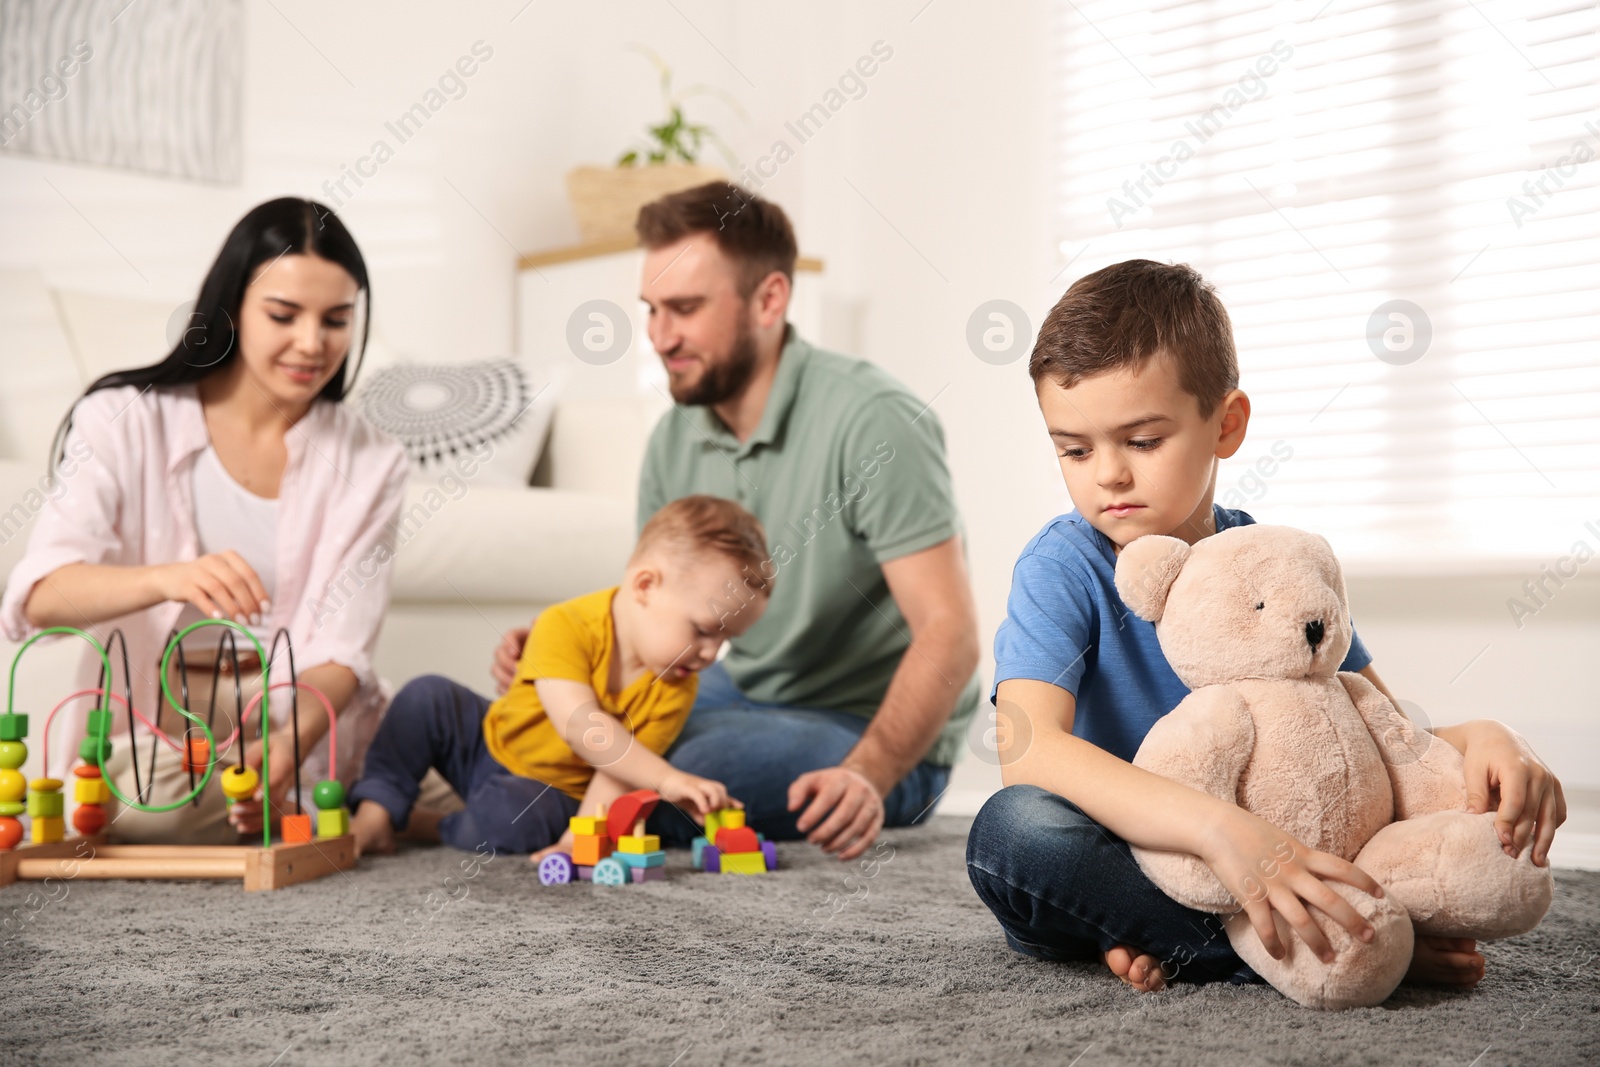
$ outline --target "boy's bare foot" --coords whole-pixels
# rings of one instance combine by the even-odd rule
[[[1125,983],[1143,992],[1154,992],[1165,988],[1165,977],[1157,958],[1126,945],[1118,945],[1102,954],[1102,958],[1111,971]]]
[[[363,799],[350,821],[350,830],[355,839],[357,855],[391,854],[396,851],[395,838],[388,811],[376,802]]]
[[[399,836],[407,840],[431,843],[440,843],[439,825],[446,813],[441,812],[428,808],[414,807],[406,825]]]
[[[1418,936],[1415,941],[1413,958],[1404,981],[1409,984],[1471,988],[1483,979],[1485,971],[1485,959],[1477,950],[1472,939]]]

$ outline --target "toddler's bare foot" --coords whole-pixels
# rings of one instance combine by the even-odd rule
[[[1130,946],[1119,945],[1101,954],[1102,958],[1111,971],[1125,983],[1143,992],[1158,991],[1166,987],[1165,977],[1158,961],[1154,956],[1140,952]]]
[[[388,811],[376,802],[363,799],[350,821],[350,831],[354,835],[357,855],[391,854],[396,850],[395,837]]]
[[[433,843],[440,842],[439,825],[445,814],[432,809],[417,807],[412,810],[408,823],[399,835],[406,840]]]
[[[1418,936],[1415,941],[1413,958],[1405,979],[1408,984],[1471,988],[1483,979],[1485,971],[1485,959],[1477,950],[1472,939]]]

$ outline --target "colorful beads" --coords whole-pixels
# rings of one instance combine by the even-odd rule
[[[79,805],[104,805],[110,802],[111,795],[109,786],[101,776],[97,775],[93,777],[83,776],[75,782],[74,799]],[[89,768],[94,771],[99,768]]]
[[[24,814],[26,810],[26,803],[20,801],[0,801],[0,817],[14,817]]]
[[[343,807],[346,799],[344,788],[341,783],[335,780],[324,780],[316,784],[313,791],[313,802],[318,809],[325,810]]]
[[[35,844],[56,843],[65,839],[65,824],[63,818],[59,816],[34,816],[32,822],[32,840]]]
[[[78,805],[73,812],[72,825],[84,837],[92,836],[103,830],[108,820],[104,805],[109,802],[111,795],[108,783],[104,779],[99,767],[91,765],[81,765],[74,768],[74,797]]]
[[[183,762],[183,771],[190,773],[204,773],[210,762],[210,742],[203,736],[187,738],[185,748]]]
[[[85,763],[98,767],[102,766],[110,759],[112,752],[112,744],[109,738],[98,738],[91,736],[85,738],[80,742],[79,751],[79,756]]]
[[[21,843],[24,833],[22,824],[17,817],[31,806],[31,797],[28,792],[26,779],[19,769],[26,761],[29,752],[23,739],[27,731],[27,716],[15,714],[0,715],[0,850],[11,850]]]
[[[283,816],[281,820],[281,832],[283,842],[287,844],[309,843],[313,838],[311,818],[309,814],[293,814]]]
[[[9,740],[0,742],[0,768],[15,769],[22,767],[25,762],[28,754],[26,745],[22,741]]]
[[[17,818],[8,816],[0,816],[0,851],[14,849],[22,840],[24,834],[22,823]]]
[[[60,818],[64,812],[64,797],[61,793],[62,782],[52,778],[37,778],[30,781],[27,796],[28,814],[36,818],[43,817]]]
[[[260,781],[258,773],[250,767],[234,765],[221,774],[221,787],[225,797],[230,801],[234,802],[251,799],[257,790]]]
[[[0,715],[0,742],[23,742],[28,734],[28,715],[24,713],[5,713]],[[7,765],[15,768],[21,763]]]
[[[86,837],[95,835],[105,828],[108,819],[105,810],[102,806],[93,804],[81,804],[73,811],[72,824],[79,834]]]
[[[13,802],[24,799],[27,785],[26,780],[20,771],[9,768],[0,769],[0,802]]]
[[[323,810],[318,812],[318,836],[325,838],[341,837],[349,833],[349,812],[343,808]]]

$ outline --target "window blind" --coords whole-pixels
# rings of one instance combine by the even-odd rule
[[[1438,0],[1313,2],[1062,0],[1057,11],[1056,187],[1062,288],[1093,269],[1134,256],[1192,264],[1216,285],[1233,319],[1243,387],[1254,407],[1242,452],[1221,466],[1215,499],[1266,520],[1317,530],[1358,567],[1413,571],[1534,565],[1570,553],[1579,540],[1600,551],[1600,13],[1579,0]]]

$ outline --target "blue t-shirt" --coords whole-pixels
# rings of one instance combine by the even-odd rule
[[[1000,682],[1013,679],[1039,680],[1067,690],[1077,698],[1073,734],[1130,762],[1150,727],[1191,692],[1173,672],[1159,645],[1154,624],[1138,617],[1126,608],[1114,584],[1115,545],[1076,511],[1052,519],[1025,547],[1015,567],[1007,614],[995,637],[996,674],[991,703]],[[1352,644],[1340,670],[1359,671],[1373,660],[1352,625]],[[1249,514],[1213,504],[1216,531],[1256,522]]]

